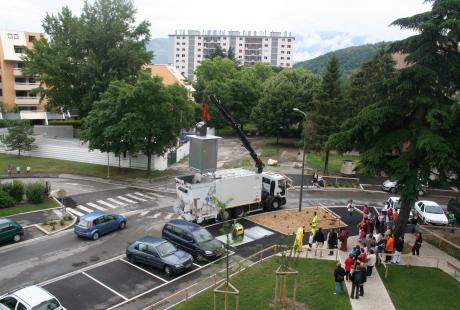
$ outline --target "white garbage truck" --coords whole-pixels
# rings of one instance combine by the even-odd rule
[[[287,188],[286,177],[280,174],[269,172],[258,173],[253,171],[241,168],[229,169],[219,170],[213,173],[187,175],[176,178],[176,186],[178,198],[175,205],[175,212],[180,215],[186,220],[200,223],[205,220],[211,220],[213,219],[224,220],[230,216],[237,217],[241,217],[248,213],[263,210],[276,210],[286,204]],[[227,212],[221,212],[220,202],[225,204],[225,208]]]
[[[190,146],[196,150],[192,153],[198,154],[199,160],[206,156],[211,157],[211,169],[205,173],[201,168],[199,173],[176,177],[177,200],[175,204],[175,212],[187,220],[200,223],[205,220],[215,219],[224,220],[230,217],[240,217],[252,212],[262,210],[276,210],[286,204],[288,180],[284,175],[271,172],[263,172],[264,165],[238,124],[228,112],[220,101],[214,94],[209,97],[235,131],[255,162],[256,171],[240,168],[215,170],[217,159],[217,144],[212,144],[212,147],[207,147],[203,141],[208,141],[218,137],[211,137],[204,133],[193,136],[195,143]],[[221,203],[225,204],[225,212],[222,212]],[[194,161],[191,150],[190,162]]]

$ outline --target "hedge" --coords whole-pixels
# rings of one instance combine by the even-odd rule
[[[0,208],[8,208],[13,207],[15,206],[15,202],[13,198],[6,193],[5,191],[1,190],[0,191]]]
[[[15,126],[21,124],[26,124],[30,125],[30,120],[11,119],[1,119],[0,122],[0,128],[5,128]]]
[[[15,180],[12,182],[7,182],[2,184],[1,189],[5,192],[12,198],[13,198],[16,203],[18,203],[22,201],[24,192],[24,184],[20,181]]]
[[[31,203],[37,204],[43,202],[44,198],[47,194],[48,192],[48,188],[47,186],[44,182],[40,181],[36,181],[38,182],[29,183],[25,185],[25,192],[27,200]]]
[[[68,120],[51,120],[47,123],[50,125],[61,126],[70,125],[77,129],[81,128],[82,124],[82,120],[66,119]]]

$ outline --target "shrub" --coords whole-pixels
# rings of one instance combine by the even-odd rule
[[[64,218],[63,220],[62,218],[59,223],[60,223],[61,226],[64,226],[65,222]]]
[[[30,124],[30,120],[15,120],[1,119],[0,122],[0,128],[3,128],[15,126],[21,124]]]
[[[13,198],[6,192],[5,191],[0,189],[0,208],[8,208],[13,207],[15,206],[15,202]]]
[[[67,221],[73,220],[72,219],[72,218],[70,214],[66,213],[64,216],[64,220]]]
[[[57,126],[55,125],[61,126],[70,125],[77,129],[81,128],[82,124],[82,120],[69,119],[67,120],[50,120],[48,124]]]
[[[25,193],[28,201],[32,203],[37,204],[43,202],[44,198],[46,195],[47,191],[47,187],[45,183],[41,181],[40,181],[35,182],[26,184],[25,189]]]
[[[1,187],[3,191],[4,191],[12,198],[14,199],[16,203],[21,202],[23,198],[24,190],[24,184],[20,181],[15,180],[12,182],[3,183]]]

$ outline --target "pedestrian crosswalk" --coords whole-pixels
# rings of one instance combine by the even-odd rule
[[[98,211],[110,211],[110,210],[138,203],[156,200],[164,196],[154,193],[150,193],[132,192],[126,194],[99,200],[92,202],[82,203],[78,205],[73,208],[67,208],[67,211],[79,217],[83,216],[87,213]],[[145,211],[141,213],[141,216],[146,216],[151,211]],[[175,214],[171,213],[169,218],[172,218]],[[156,216],[159,217],[160,213]]]

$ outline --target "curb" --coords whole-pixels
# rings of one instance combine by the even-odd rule
[[[77,217],[72,215],[71,213],[66,213],[71,215],[73,219],[71,223],[68,225],[57,230],[50,232],[40,226],[40,224],[33,224],[35,227],[44,233],[48,236],[53,235],[68,229],[76,223],[77,219]]]

